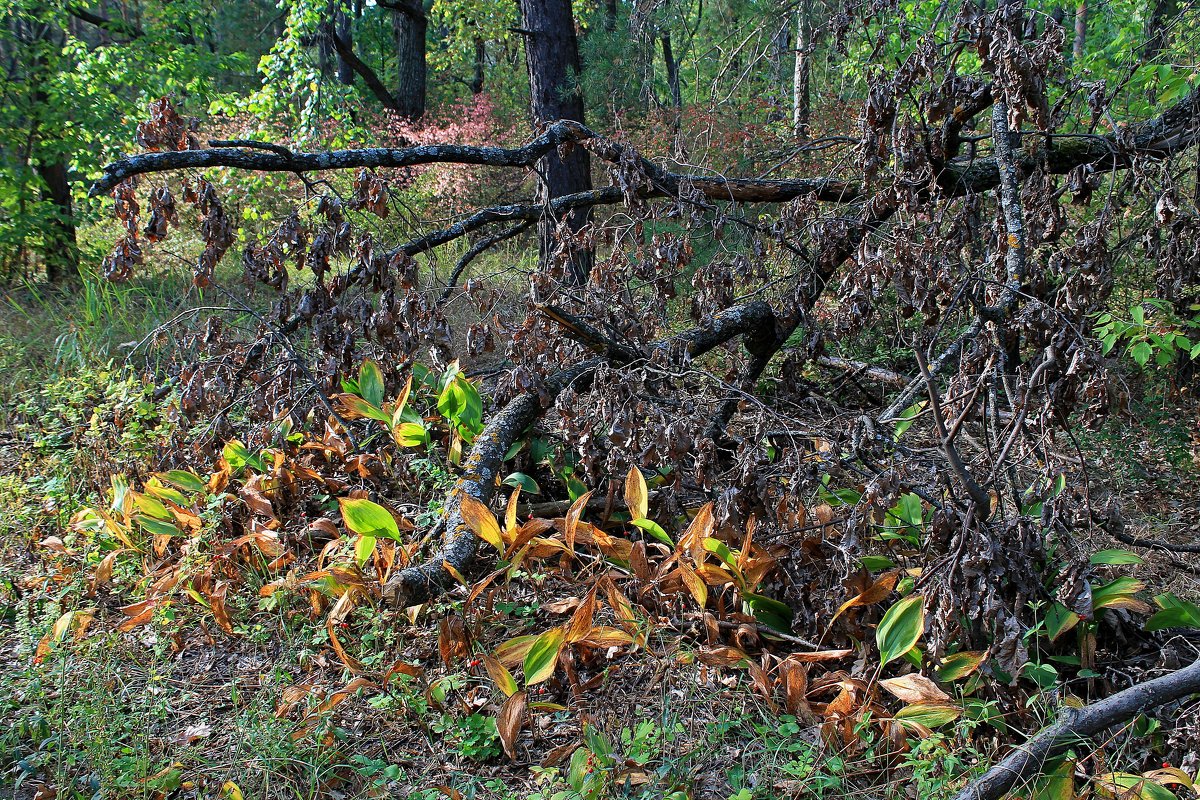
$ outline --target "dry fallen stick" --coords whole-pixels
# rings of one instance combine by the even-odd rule
[[[1146,711],[1200,692],[1200,659],[1190,666],[1153,680],[1139,684],[1077,710],[1064,708],[1055,723],[1032,738],[959,792],[954,800],[998,800],[1019,783],[1030,780],[1040,773],[1049,760],[1063,753],[1072,746],[1097,735]]]

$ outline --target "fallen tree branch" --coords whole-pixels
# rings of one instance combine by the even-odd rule
[[[1062,754],[1068,749],[1146,711],[1200,692],[1200,659],[1191,665],[1156,679],[1136,685],[1077,710],[1063,707],[1055,724],[1039,733],[971,783],[956,795],[955,800],[998,800],[1014,787],[1035,777],[1049,760]]]
[[[1122,531],[1112,531],[1113,536],[1123,543],[1133,546],[1156,549],[1177,553],[1200,553],[1200,544],[1191,545],[1187,544],[1177,544],[1158,540],[1135,537]]]
[[[463,473],[451,491],[445,505],[445,534],[442,547],[425,562],[405,568],[393,576],[383,589],[383,598],[396,607],[406,607],[426,602],[454,584],[454,572],[464,576],[472,570],[477,552],[478,538],[466,524],[461,511],[462,498],[468,495],[487,505],[494,496],[504,458],[512,444],[552,405],[558,394],[573,384],[586,384],[597,369],[611,360],[607,358],[595,358],[563,370],[550,377],[541,388],[522,392],[495,414],[477,438],[462,464]],[[705,324],[680,335],[659,341],[649,348],[650,352],[684,350],[690,357],[696,357],[740,335],[774,325],[774,314],[765,302],[753,301],[723,310]]]
[[[820,356],[815,360],[818,365],[844,371],[854,375],[867,377],[877,382],[900,387],[906,387],[911,379],[906,376],[891,370],[864,362],[831,356]]]

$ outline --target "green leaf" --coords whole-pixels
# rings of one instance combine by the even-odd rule
[[[956,720],[962,713],[962,708],[948,703],[913,703],[906,706],[896,713],[894,718],[902,724],[911,723],[929,728],[934,728]]]
[[[747,592],[742,596],[752,610],[756,619],[769,627],[784,633],[790,633],[794,611],[787,605],[772,598]]]
[[[266,472],[266,467],[261,458],[255,455],[239,441],[235,439],[228,442],[223,449],[222,455],[233,471],[238,472],[245,468],[250,467],[260,472]]]
[[[354,546],[355,556],[357,564],[361,567],[366,565],[374,551],[377,541],[377,537],[366,535],[360,535],[357,539]]]
[[[1132,346],[1129,351],[1130,354],[1138,365],[1143,367],[1147,364],[1153,353],[1151,346],[1148,342],[1142,341]]]
[[[1063,634],[1071,630],[1080,621],[1080,617],[1060,603],[1054,602],[1048,607],[1045,619],[1047,632],[1052,642],[1057,640]]]
[[[528,475],[522,472],[513,472],[503,479],[503,484],[514,488],[519,487],[527,494],[540,494],[540,488],[536,481]]]
[[[1048,690],[1052,688],[1057,684],[1059,677],[1057,670],[1050,664],[1042,664],[1031,662],[1027,662],[1022,669],[1023,674],[1038,685],[1041,690]]]
[[[906,493],[899,498],[897,503],[889,512],[900,521],[911,527],[921,527],[923,523],[923,513],[922,502],[919,496],[913,493]]]
[[[1130,576],[1121,576],[1099,588],[1094,588],[1092,594],[1092,607],[1094,611],[1110,607],[1128,607],[1133,604],[1145,606],[1133,596],[1146,587],[1144,583]]]
[[[557,627],[543,633],[536,639],[525,657],[523,666],[526,687],[547,680],[553,673],[557,662],[557,658],[565,639],[565,628]]]
[[[152,535],[176,536],[181,533],[177,526],[173,523],[158,519],[142,514],[135,514],[133,520],[141,527]]]
[[[903,655],[915,645],[924,631],[924,596],[915,595],[903,599],[888,609],[876,630],[876,638],[880,653],[882,666]]]
[[[1096,552],[1092,555],[1089,560],[1092,565],[1133,565],[1142,564],[1143,560],[1140,556],[1133,552],[1125,549],[1107,549]]]
[[[986,651],[965,651],[946,656],[936,673],[938,681],[949,682],[966,677],[979,668],[986,659],[987,655]]]
[[[1132,800],[1178,800],[1175,794],[1160,784],[1142,776],[1129,773],[1110,773],[1096,777],[1097,784],[1106,787],[1108,793]]]
[[[1193,603],[1184,600],[1171,593],[1164,593],[1155,597],[1154,601],[1161,610],[1154,614],[1145,624],[1145,628],[1148,632],[1177,627],[1200,628],[1200,607]]]
[[[862,567],[872,572],[880,571],[892,568],[896,565],[893,560],[884,556],[870,556],[864,556],[859,560]]]
[[[351,394],[345,394],[339,397],[339,402],[358,415],[381,422],[386,425],[391,426],[393,419],[379,407],[365,399]]]
[[[360,369],[358,385],[362,398],[377,408],[381,407],[384,401],[385,383],[381,370],[375,362],[369,359],[364,361]]]
[[[428,431],[422,423],[412,422],[405,422],[393,428],[393,438],[400,447],[419,447],[429,444],[429,436]]]
[[[338,498],[343,519],[348,529],[363,536],[379,537],[402,541],[396,521],[388,510],[382,506],[366,499]]]
[[[894,440],[898,442],[901,437],[911,426],[916,418],[926,405],[927,401],[919,401],[905,409],[900,414],[895,429]]]
[[[166,472],[155,473],[155,477],[164,482],[188,492],[200,492],[205,490],[207,485],[204,479],[188,470],[177,469]]]
[[[657,523],[644,517],[630,521],[632,525],[639,528],[670,547],[674,547],[674,543],[670,537],[662,527]]]

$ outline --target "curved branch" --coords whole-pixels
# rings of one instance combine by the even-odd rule
[[[351,43],[344,37],[337,32],[335,24],[329,23],[327,33],[340,59],[362,78],[369,90],[384,107],[398,114],[402,113],[396,98],[387,88],[372,68],[358,57]]]
[[[476,559],[478,539],[463,519],[460,503],[465,495],[487,504],[494,495],[504,457],[517,438],[547,410],[562,391],[573,384],[585,386],[596,370],[611,360],[601,357],[588,360],[563,370],[550,377],[540,389],[532,389],[519,394],[491,419],[477,438],[463,463],[463,473],[451,491],[445,507],[446,532],[442,547],[428,560],[400,571],[389,580],[383,591],[384,598],[399,608],[426,602],[454,584],[454,577],[447,564],[460,574],[468,574]],[[684,349],[689,356],[696,357],[738,336],[773,325],[774,315],[766,302],[754,301],[726,309],[713,317],[705,324],[680,335],[662,340],[649,347],[650,352]]]
[[[1015,786],[1036,776],[1047,762],[1082,741],[1093,737],[1150,709],[1179,700],[1200,691],[1200,659],[1192,665],[1148,682],[1138,684],[1078,710],[1063,708],[1056,723],[1035,736],[958,793],[954,800],[998,800]]]
[[[531,227],[533,221],[525,220],[504,230],[475,242],[459,260],[451,274],[447,280],[447,284],[438,302],[445,303],[451,296],[467,266],[476,258],[484,252],[494,246],[521,233]]]
[[[122,181],[134,175],[195,168],[226,167],[250,171],[277,172],[301,172],[366,168],[396,168],[435,163],[453,163],[515,167],[529,167],[545,154],[564,143],[580,141],[595,135],[575,121],[564,120],[556,123],[524,146],[516,148],[446,144],[393,148],[372,148],[337,150],[322,152],[293,152],[261,151],[257,149],[217,148],[149,153],[132,156],[106,165],[103,176],[92,185],[88,195],[95,196],[109,191]]]

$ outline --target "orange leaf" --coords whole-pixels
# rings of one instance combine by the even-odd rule
[[[593,621],[597,607],[597,593],[598,585],[593,585],[584,600],[575,611],[567,627],[566,640],[569,643],[580,641],[585,638],[592,627]]]
[[[880,681],[880,686],[905,703],[940,703],[949,701],[950,697],[936,685],[933,681],[919,673],[914,672],[903,676]]]
[[[573,554],[576,533],[580,517],[592,493],[589,491],[580,496],[572,505],[569,509],[565,517],[564,538],[568,550]]]
[[[496,720],[498,731],[504,751],[511,760],[516,760],[516,739],[521,729],[526,707],[527,695],[525,691],[518,691],[507,699],[501,707]]]
[[[689,565],[679,561],[679,571],[683,582],[696,601],[700,608],[704,608],[707,602],[708,593],[706,584]]]

